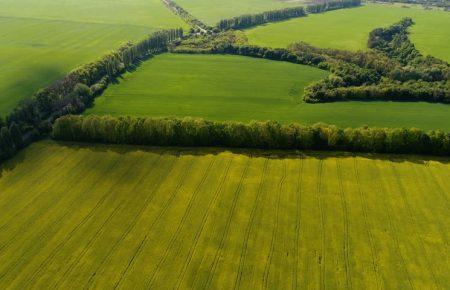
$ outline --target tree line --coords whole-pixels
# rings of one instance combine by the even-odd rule
[[[421,101],[425,100],[429,102],[450,103],[449,86],[440,82],[432,83],[421,81],[413,82],[384,82],[374,85],[365,85],[353,87],[336,87],[332,84],[327,88],[323,82],[309,86],[305,89],[304,101],[311,103],[323,102],[346,101],[354,100],[361,101],[377,100],[382,101]],[[325,83],[332,82],[332,78],[328,78]]]
[[[418,129],[390,128],[371,128],[367,127],[342,129],[337,127],[324,124],[317,124],[309,126],[304,126],[297,124],[288,124],[284,125],[274,121],[245,123],[233,122],[218,122],[192,118],[146,118],[99,116],[92,115],[84,116],[66,115],[56,120],[53,129],[52,135],[55,140],[123,144],[161,146],[209,146],[243,148],[277,149],[320,150],[332,150],[362,152],[422,154],[450,156],[450,134],[439,131],[432,131],[426,132]]]
[[[217,26],[220,30],[237,29],[242,29],[251,27],[271,22],[275,22],[304,16],[306,15],[304,7],[293,7],[291,8],[286,8],[278,10],[268,11],[256,14],[249,14],[243,15],[229,19],[224,19],[219,22]]]
[[[200,20],[196,18],[183,8],[176,3],[175,1],[171,0],[162,0],[163,3],[175,14],[179,16],[186,22],[190,25],[195,27],[199,27],[206,30],[210,28]]]
[[[318,13],[333,10],[358,6],[361,5],[361,0],[342,0],[338,1],[329,1],[319,4],[310,5],[306,6],[306,11],[304,7],[293,7],[253,14],[248,14],[221,20],[217,25],[218,28],[222,30],[237,29],[243,29],[260,25],[265,23],[276,22],[289,19],[306,16],[306,12],[311,13]]]
[[[320,13],[328,11],[334,10],[359,6],[361,5],[361,0],[343,0],[341,1],[325,1],[322,3],[320,3],[306,6],[306,10],[307,12],[312,14],[316,13]]]
[[[178,29],[159,31],[136,43],[129,43],[93,62],[82,66],[72,71],[60,80],[46,88],[39,91],[32,97],[21,102],[18,107],[3,120],[5,132],[17,126],[22,134],[22,143],[28,143],[39,138],[40,135],[51,131],[51,122],[62,115],[79,113],[92,104],[95,96],[101,94],[108,84],[125,71],[134,68],[141,61],[153,55],[167,51],[168,44],[183,37],[183,29]],[[18,145],[14,145],[8,150],[4,149],[0,155],[10,156],[6,152],[17,152]],[[7,141],[3,144],[12,144]]]

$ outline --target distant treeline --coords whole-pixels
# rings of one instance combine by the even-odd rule
[[[198,19],[193,16],[187,11],[172,0],[161,0],[173,13],[179,16],[186,22],[192,26],[197,26],[203,29],[207,29],[209,27],[208,26]]]
[[[362,5],[361,4],[361,0],[344,0],[340,1],[326,1],[322,3],[317,4],[309,5],[305,8],[308,13],[320,13],[333,10],[358,6]]]
[[[80,67],[70,72],[63,78],[52,85],[38,92],[30,99],[24,101],[11,113],[5,118],[3,127],[10,131],[17,126],[22,133],[22,142],[28,143],[38,138],[42,133],[48,133],[51,129],[51,122],[62,115],[79,113],[92,104],[94,97],[102,93],[109,83],[127,70],[132,69],[142,60],[156,54],[167,51],[168,44],[183,36],[183,29],[175,29],[157,32],[136,43],[129,43],[112,52],[95,62]],[[14,150],[7,150],[3,152],[13,152],[18,148],[17,144]],[[16,135],[15,130],[11,134]]]
[[[307,87],[305,91],[305,100],[309,102],[316,102],[320,99],[320,102],[348,101],[352,100],[363,101],[377,100],[382,101],[421,101],[445,103],[450,103],[449,85],[440,82],[432,83],[421,81],[399,83],[401,82],[386,82],[375,85],[365,85],[353,87],[341,87],[324,89],[322,83],[319,83],[318,88],[314,86],[318,84]],[[313,100],[309,97],[313,95]]]
[[[304,7],[293,7],[277,10],[269,11],[257,14],[251,14],[243,15],[229,19],[221,20],[217,26],[218,28],[223,30],[234,29],[242,29],[251,27],[271,22],[275,22],[283,20],[305,16],[306,15]]]
[[[297,124],[283,125],[274,121],[262,122],[252,122],[248,124],[233,122],[217,122],[191,118],[178,119],[170,118],[145,118],[98,116],[80,116],[68,115],[57,119],[53,127],[53,136],[56,140],[124,144],[162,146],[210,146],[269,149],[332,150],[362,152],[395,153],[440,155],[450,156],[450,134],[439,131],[426,132],[416,129],[360,128],[354,128],[341,129],[337,127],[323,124],[304,126]]]
[[[343,0],[339,1],[330,1],[323,3],[306,6],[306,12],[304,7],[298,7],[286,8],[278,10],[268,11],[256,14],[248,14],[235,17],[234,18],[221,20],[217,25],[218,28],[223,30],[234,29],[243,29],[271,22],[275,22],[305,16],[307,11],[309,13],[318,13],[336,9],[347,8],[361,5],[361,0]]]

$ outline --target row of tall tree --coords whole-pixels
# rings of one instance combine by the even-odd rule
[[[217,26],[218,28],[223,30],[234,29],[242,29],[263,24],[265,23],[274,22],[305,16],[306,15],[304,7],[292,7],[278,10],[268,11],[256,14],[249,14],[243,15],[229,19],[224,19],[219,22]]]
[[[198,27],[202,29],[209,29],[209,27],[200,20],[196,18],[183,8],[174,1],[172,0],[162,0],[163,3],[175,14],[179,16],[185,21],[189,24],[194,27]]]
[[[396,82],[385,82],[375,85],[368,85],[345,87],[337,85],[332,82],[340,82],[340,79],[336,80],[331,77],[322,82],[317,83],[309,86],[305,89],[304,100],[310,103],[324,102],[345,101],[355,100],[358,101],[377,100],[382,101],[421,101],[425,100],[429,102],[450,103],[450,89],[448,84],[440,82],[430,83],[422,81]]]
[[[78,113],[82,112],[86,107],[91,105],[95,96],[99,95],[107,86],[112,81],[127,70],[132,69],[143,60],[153,55],[167,51],[167,48],[170,43],[183,37],[183,29],[178,29],[159,31],[136,43],[128,43],[122,46],[118,49],[104,56],[97,61],[82,66],[72,71],[60,80],[46,88],[39,91],[31,98],[24,101],[11,113],[5,118],[4,122],[6,128],[10,128],[14,124],[23,132],[22,136],[23,142],[28,143],[33,141],[29,139],[39,138],[40,134],[49,132],[51,129],[51,122],[62,115]]]
[[[327,1],[323,3],[306,6],[306,11],[304,7],[293,7],[253,14],[248,14],[221,20],[217,25],[218,28],[222,30],[235,29],[243,29],[271,22],[275,22],[305,16],[306,12],[311,13],[318,13],[333,10],[358,6],[361,5],[361,0],[338,0],[336,1]]]
[[[309,13],[320,13],[333,10],[358,6],[362,5],[361,4],[361,0],[343,0],[339,1],[325,1],[321,3],[306,6],[306,11]]]
[[[53,138],[66,141],[98,142],[105,143],[164,146],[210,146],[273,149],[287,149],[338,150],[361,152],[396,153],[410,153],[437,155],[450,155],[450,134],[439,131],[424,132],[418,129],[403,129],[371,128],[367,127],[342,129],[337,127],[323,124],[304,126],[297,124],[284,125],[273,121],[263,122],[252,122],[248,124],[236,122],[217,122],[191,118],[178,119],[172,118],[145,118],[98,116],[81,116],[67,115],[56,120],[53,129]]]

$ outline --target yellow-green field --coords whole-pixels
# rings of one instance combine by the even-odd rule
[[[122,288],[241,289],[265,288],[280,289],[297,288],[346,289],[450,289],[450,257],[448,252],[450,211],[449,206],[450,166],[448,159],[426,160],[418,157],[360,156],[311,153],[286,155],[275,152],[229,152],[217,149],[157,149],[96,145],[57,144],[49,141],[34,144],[1,167],[0,188],[0,288],[24,289],[28,287],[69,289],[85,287],[104,289],[116,287]]]

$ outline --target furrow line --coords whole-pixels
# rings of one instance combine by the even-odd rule
[[[281,178],[279,183],[279,187],[277,197],[275,213],[274,228],[272,232],[271,243],[267,261],[265,266],[264,273],[263,284],[265,289],[268,289],[269,283],[270,271],[274,253],[275,249],[275,246],[277,239],[279,224],[279,212],[281,196],[282,191],[283,187],[286,177],[286,170],[287,172],[286,164],[287,163],[283,162],[283,174]]]
[[[233,218],[238,198],[241,192],[243,186],[243,182],[247,174],[250,163],[251,157],[247,161],[245,168],[240,178],[238,186],[236,189],[227,219],[226,223],[225,228],[222,234],[218,249],[216,251],[211,268],[208,275],[205,285],[202,289],[211,289],[210,285],[212,282],[218,264],[222,254],[222,250],[225,243],[226,237],[228,236],[232,219]]]
[[[436,289],[441,289],[440,285],[437,280],[436,275],[433,268],[433,264],[430,260],[426,251],[423,240],[421,236],[418,232],[417,230],[418,226],[416,218],[413,212],[406,196],[405,190],[401,181],[398,175],[398,173],[392,161],[391,163],[391,167],[395,177],[396,182],[399,187],[399,190],[401,194],[402,199],[407,209],[408,213],[409,216],[414,226],[414,230],[415,234],[418,238],[419,244],[424,255],[426,262],[434,283],[436,287]]]
[[[320,159],[318,167],[318,171],[317,176],[318,176],[316,192],[317,200],[319,209],[320,217],[321,242],[321,254],[319,257],[320,279],[320,289],[325,289],[326,287],[326,244],[325,221],[325,215],[323,206],[322,191],[323,160]]]
[[[100,227],[89,240],[85,245],[82,251],[69,266],[69,267],[63,274],[57,282],[53,288],[58,288],[60,283],[63,282],[64,278],[72,272],[75,267],[84,256],[100,234],[103,231],[104,227],[113,217],[124,204],[120,202],[113,210],[109,215],[105,221],[100,225]],[[106,192],[105,196],[101,203],[96,205],[95,210],[94,208],[90,213],[92,216],[96,210],[102,205],[104,200],[111,195],[112,190]],[[127,177],[128,170],[124,170],[122,175],[118,178],[116,183],[109,188],[114,188],[114,186],[121,183],[123,178]],[[159,161],[162,157],[162,153],[158,158]]]
[[[157,276],[158,275],[162,265],[166,260],[169,254],[170,250],[174,245],[180,234],[191,211],[194,202],[200,190],[207,178],[209,173],[215,162],[217,157],[215,157],[209,164],[203,175],[201,180],[194,192],[189,200],[188,205],[176,230],[170,241],[168,246],[165,251],[163,256],[159,261],[153,273],[150,277],[150,280],[146,284],[146,288],[152,288],[153,283],[154,283]]]
[[[243,270],[245,262],[247,251],[248,246],[248,242],[252,227],[253,227],[256,211],[258,207],[260,198],[268,168],[269,159],[266,158],[263,169],[263,174],[262,172],[261,178],[258,189],[255,202],[253,207],[251,213],[248,225],[245,232],[245,235],[239,261],[238,273],[235,280],[234,289],[239,289]]]
[[[44,189],[38,195],[34,196],[30,202],[29,202],[19,210],[4,223],[0,227],[0,233],[11,221],[16,220],[21,216],[22,216],[25,209],[32,205],[35,205],[37,200],[46,193],[47,193],[45,189],[50,188],[53,184],[57,182],[59,175],[60,174],[64,174],[64,172],[59,172],[58,176],[53,176],[52,178],[53,182],[47,184]],[[45,170],[43,174],[39,176],[48,176],[48,173],[52,171],[53,169],[58,167],[64,162],[66,162],[66,158],[71,154],[67,153],[55,166],[56,167],[49,166],[49,169]],[[36,184],[42,181],[43,180],[39,178],[33,183],[29,186],[29,188],[33,188]],[[17,231],[16,235],[17,234],[21,233],[24,231]],[[76,165],[80,164],[82,161],[80,160]],[[0,246],[0,252],[3,247],[4,246]],[[35,218],[31,218],[32,221],[35,221]],[[11,239],[15,240],[15,236]],[[27,227],[26,225],[22,227]]]
[[[346,284],[346,289],[352,289],[351,277],[350,273],[349,252],[350,243],[349,238],[349,225],[348,210],[347,203],[344,190],[342,178],[342,171],[339,159],[336,159],[337,175],[338,180],[339,184],[339,191],[341,202],[342,212],[344,223],[344,258],[345,262]]]
[[[428,180],[432,179],[434,181],[433,185],[436,185],[439,189],[439,191],[442,191],[442,188],[437,177],[432,173],[429,175],[430,179],[428,178],[423,178],[423,182],[421,178],[423,175],[418,174],[416,166],[412,166],[410,163],[409,166],[411,170],[416,176],[414,179],[417,186],[423,188],[423,183],[425,182],[427,186],[430,185]],[[443,228],[440,232],[442,233],[442,239],[445,246],[445,255],[448,256],[449,243],[448,232],[444,229]],[[447,213],[450,213],[450,209],[447,200],[445,200],[443,204],[447,210]],[[437,196],[439,199],[440,195],[438,192]],[[432,188],[431,185],[428,189]],[[431,169],[430,169],[426,171],[431,171]],[[431,190],[429,191],[433,192],[435,191]]]
[[[121,236],[120,239],[115,242],[112,248],[111,247],[107,254],[102,260],[95,270],[91,275],[87,283],[83,288],[88,289],[93,282],[97,274],[105,264],[105,263],[111,256],[114,252],[121,244],[135,226],[139,219],[152,201],[155,195],[155,191],[152,191],[145,199],[142,204],[143,205],[139,210],[133,217],[132,221],[124,232]],[[142,180],[151,173],[143,176],[137,184],[133,188],[130,192],[134,192],[136,188],[140,185]],[[185,171],[185,176],[189,172],[192,166],[194,159],[192,159],[188,166],[188,167]],[[156,167],[152,166],[152,171]],[[173,162],[171,168],[172,168],[175,162]]]
[[[299,251],[299,244],[301,225],[302,227],[301,220],[301,209],[303,189],[303,176],[304,160],[303,155],[300,160],[300,166],[298,175],[297,180],[298,181],[296,193],[297,193],[296,214],[295,240],[294,251],[295,256],[294,259],[295,264],[293,268],[292,289],[298,289],[298,273]]]
[[[408,280],[409,286],[410,284],[411,289],[415,289],[414,288],[410,274],[407,268],[405,260],[403,254],[402,254],[398,237],[398,230],[393,221],[391,215],[392,209],[388,203],[386,198],[382,198],[383,202],[384,212],[386,212],[388,220],[388,224],[391,235],[394,240],[396,251],[399,255],[403,270]],[[374,172],[377,172],[376,177],[372,180],[377,180],[376,184],[382,197],[386,197],[387,195],[385,191],[383,186],[381,186],[380,182],[383,182],[384,179],[381,177],[380,170],[376,162]]]
[[[14,262],[6,267],[4,272],[0,273],[0,280],[4,278],[10,271],[17,267],[17,266],[24,258],[37,244],[33,244],[30,248],[26,249]],[[63,223],[65,217],[71,213],[70,211],[66,211],[61,218],[54,221],[46,228],[39,232],[37,240],[42,242],[43,237],[49,234],[50,230],[51,229],[58,226],[59,224]],[[16,237],[21,233],[23,233],[23,230],[19,230],[6,244],[2,245],[1,250],[7,248],[14,243]],[[48,206],[43,210],[45,212],[52,207],[58,207],[52,202],[48,202]],[[28,227],[37,220],[36,216],[35,219],[27,223],[20,228],[24,229]],[[64,196],[60,195],[52,200],[57,203],[60,202],[63,197]],[[78,200],[74,199],[71,205],[75,204]],[[70,179],[75,179],[79,176],[75,175]],[[27,239],[20,245],[22,246],[26,243]],[[83,194],[80,191],[79,195]],[[79,163],[83,162],[81,159]],[[70,178],[67,182],[69,183]]]
[[[95,211],[104,201],[109,194],[105,193],[96,204],[82,220],[76,225],[54,249],[46,259],[42,262],[38,268],[30,277],[26,285],[34,281],[35,277],[37,277],[45,268],[51,260],[55,257],[58,252],[73,236],[76,231],[80,228],[88,221]],[[112,164],[111,171],[119,162],[119,158]],[[103,178],[103,176],[99,176],[98,180]]]
[[[52,166],[48,166],[48,170],[44,170],[33,177],[30,181],[25,183],[21,183],[20,186],[17,186],[17,181],[22,179],[21,177],[25,176],[29,177],[36,170],[35,166],[25,166],[25,170],[17,172],[21,172],[20,176],[14,176],[2,184],[2,187],[6,187],[8,188],[13,187],[19,189],[24,188],[28,189],[34,187],[38,183],[42,181],[43,177],[47,177],[49,172],[60,165],[61,163],[66,161],[66,156],[70,154],[68,152],[62,159]],[[30,163],[41,164],[50,164],[55,161],[52,161],[52,157],[59,157],[60,153],[65,151],[60,148],[54,152],[53,151],[53,156],[48,156],[40,151],[37,160],[30,161]],[[8,199],[4,200],[0,200],[2,207],[0,207],[0,212],[4,212],[5,209],[10,207],[11,203],[15,202],[20,196],[19,194],[15,194]],[[30,202],[23,207],[18,212],[14,214],[14,217],[8,219],[8,221],[13,219],[23,213],[23,209],[32,203]],[[2,167],[0,167],[0,178],[3,174],[2,171]],[[4,224],[0,226],[0,232],[5,225]],[[59,158],[54,158],[57,160]]]
[[[211,208],[214,208],[220,195],[222,192],[223,186],[228,176],[231,165],[233,159],[230,159],[227,165],[224,173],[215,192],[213,199],[209,203],[207,211],[203,217],[200,228],[197,232],[193,242],[189,250],[188,255],[181,272],[177,279],[176,289],[180,289],[183,280],[187,270],[191,262],[193,256],[197,248],[197,245],[200,237],[203,232],[205,226],[211,212]]]
[[[114,289],[119,288],[122,282],[132,267],[134,263],[136,257],[139,256],[143,248],[144,248],[148,241],[149,234],[152,232],[153,228],[159,221],[169,208],[176,196],[185,180],[186,176],[189,171],[185,170],[182,176],[179,180],[175,188],[171,193],[170,197],[164,204],[161,210],[158,214],[155,219],[151,224],[146,233],[144,237],[134,252],[127,265],[119,277],[119,280],[115,282]],[[153,192],[157,192],[156,188]],[[189,163],[192,164],[193,160]]]
[[[367,210],[367,202],[364,193],[361,188],[359,171],[357,162],[357,158],[358,157],[354,156],[354,167],[356,184],[357,186],[361,204],[366,231],[368,237],[370,248],[372,259],[372,265],[376,280],[377,285],[377,289],[382,289],[382,285],[378,267],[378,260],[377,251],[374,244],[373,237],[371,229],[371,224],[369,221]]]

